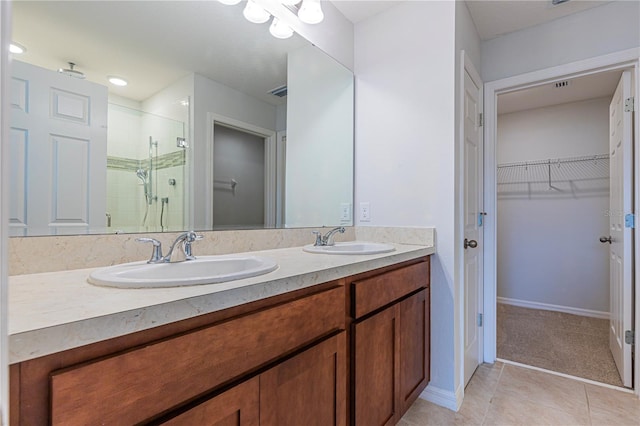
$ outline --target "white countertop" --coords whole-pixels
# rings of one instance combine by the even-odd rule
[[[250,252],[250,254],[272,258],[279,264],[278,269],[265,275],[223,283],[182,287],[147,289],[123,289],[93,286],[85,281],[94,268],[14,276],[9,276],[9,356],[11,364],[201,315],[390,265],[435,253],[434,246],[391,244],[397,249],[393,252],[374,255],[327,255],[306,253],[299,247]]]

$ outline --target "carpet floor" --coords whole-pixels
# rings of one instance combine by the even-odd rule
[[[552,311],[525,308],[499,303],[497,311],[497,356],[500,358],[617,386],[623,386],[609,348],[608,327],[608,320],[587,317]]]

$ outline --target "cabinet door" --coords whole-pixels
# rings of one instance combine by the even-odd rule
[[[355,411],[354,424],[361,426],[371,426],[394,425],[397,419],[398,406],[397,391],[399,387],[399,378],[397,373],[399,368],[399,359],[396,352],[399,344],[398,326],[398,305],[396,304],[354,325],[353,334],[355,345],[355,361],[352,363],[355,393],[354,407]]]
[[[400,318],[399,327],[400,343],[399,348],[400,370],[400,402],[403,414],[415,400],[428,383],[429,379],[429,297],[428,289],[424,289],[399,303]]]
[[[260,426],[313,426],[346,425],[346,361],[345,357],[346,333],[342,332],[285,361],[260,375]]]
[[[259,378],[255,377],[232,388],[162,424],[174,426],[191,426],[195,425],[204,426],[255,426],[259,425]]]

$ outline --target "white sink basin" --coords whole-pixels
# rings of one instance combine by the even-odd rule
[[[312,245],[304,246],[303,250],[310,253],[345,255],[365,255],[385,253],[395,251],[394,247],[388,244],[371,242],[353,241],[351,242],[339,242],[332,246],[316,246]]]
[[[248,255],[221,255],[219,256],[200,256],[193,260],[175,263],[149,264],[145,262],[135,262],[111,266],[93,271],[88,278],[88,282],[95,285],[123,288],[152,288],[185,286],[218,283],[252,277],[268,273],[278,268],[277,262],[263,257]]]

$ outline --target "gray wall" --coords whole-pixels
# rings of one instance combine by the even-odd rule
[[[264,227],[264,197],[265,185],[264,181],[265,143],[263,138],[219,125],[214,125],[214,180],[227,181],[234,179],[238,182],[234,192],[230,185],[214,182],[213,217],[214,229],[243,227]]]

